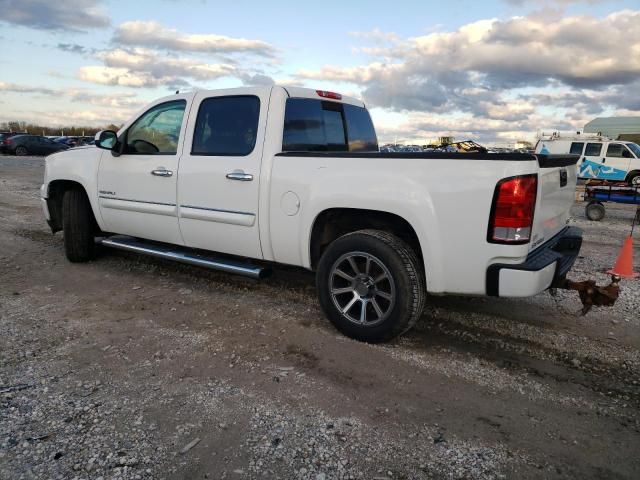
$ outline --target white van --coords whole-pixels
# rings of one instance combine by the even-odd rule
[[[632,186],[640,186],[640,146],[632,142],[614,140],[600,136],[578,135],[571,137],[565,137],[556,134],[539,139],[534,152],[542,154],[571,154],[580,155],[579,166],[579,178],[587,179],[594,178],[606,180],[625,181]]]

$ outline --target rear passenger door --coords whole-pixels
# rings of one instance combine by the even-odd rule
[[[179,225],[186,246],[254,258],[262,258],[259,234],[258,215],[262,153],[271,87],[256,88],[255,94],[247,95],[232,89],[198,93],[194,100],[186,137],[189,141],[185,145],[179,167],[178,188]]]

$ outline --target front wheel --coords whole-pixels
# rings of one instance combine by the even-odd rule
[[[329,245],[320,260],[317,273],[317,285],[320,304],[325,314],[338,330],[350,337],[362,341],[376,343],[389,340],[409,330],[421,316],[425,304],[426,290],[420,263],[412,249],[398,237],[379,230],[362,230],[342,236]]]
[[[94,228],[95,222],[90,203],[84,191],[79,189],[70,189],[64,193],[62,206],[64,243],[65,253],[68,259],[72,262],[85,262],[95,258],[96,249],[95,245]]]
[[[627,180],[628,184],[633,187],[640,187],[640,172],[635,172],[631,174],[630,174]]]

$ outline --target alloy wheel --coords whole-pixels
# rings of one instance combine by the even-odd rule
[[[335,306],[342,314],[346,318],[357,325],[371,327],[383,322],[390,314],[395,304],[396,298],[396,286],[389,270],[379,258],[364,252],[349,252],[338,258],[331,268],[329,279],[329,287],[331,298]]]

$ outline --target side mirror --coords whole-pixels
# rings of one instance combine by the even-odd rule
[[[112,150],[117,142],[117,133],[113,131],[109,130],[104,130],[98,132],[95,136],[95,143],[96,147],[108,150]]]

